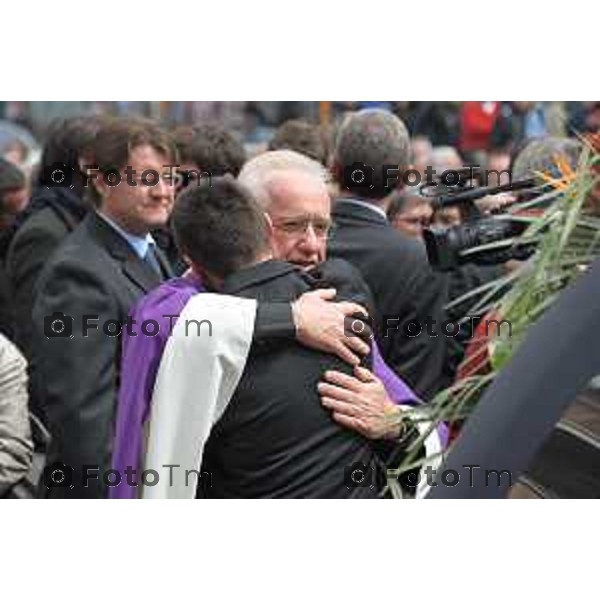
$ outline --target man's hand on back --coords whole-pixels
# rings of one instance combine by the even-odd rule
[[[360,363],[360,357],[369,353],[370,349],[369,345],[359,337],[348,333],[345,329],[346,319],[360,313],[366,316],[366,310],[361,306],[351,302],[332,302],[336,293],[336,289],[324,289],[305,293],[296,301],[292,305],[292,312],[298,341],[310,348],[334,354],[354,367]],[[364,331],[367,336],[370,332]]]
[[[391,401],[381,380],[366,369],[361,367],[355,367],[355,377],[336,371],[325,372],[324,380],[317,385],[323,406],[331,410],[333,418],[341,425],[353,430],[370,439],[391,439],[399,437],[401,426],[397,418],[400,408]]]

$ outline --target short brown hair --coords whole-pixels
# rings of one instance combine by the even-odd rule
[[[145,145],[149,145],[162,154],[172,163],[177,162],[177,151],[172,137],[153,120],[137,117],[122,118],[118,117],[108,119],[102,123],[93,146],[93,152],[95,165],[101,173],[119,170],[126,166],[131,152],[134,148]],[[100,200],[94,186],[89,186],[91,198],[97,206]]]

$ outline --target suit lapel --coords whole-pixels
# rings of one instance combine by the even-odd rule
[[[169,279],[175,276],[171,265],[164,252],[156,245],[155,248],[155,254],[159,263],[164,279]]]
[[[145,292],[148,292],[153,289],[163,281],[163,278],[153,269],[145,263],[136,255],[129,255],[122,263],[122,269],[124,274],[128,278]]]
[[[123,237],[100,217],[95,212],[89,215],[89,226],[102,245],[111,255],[114,259],[121,263],[121,267],[125,276],[144,292],[150,291],[162,282],[163,278],[153,269],[143,261],[139,257]],[[161,252],[157,252],[158,259],[166,276],[170,275],[170,268],[165,264],[166,260]]]

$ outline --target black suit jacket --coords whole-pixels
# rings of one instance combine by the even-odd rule
[[[386,218],[369,207],[338,199],[332,211],[335,228],[328,246],[329,256],[347,260],[358,269],[369,286],[375,302],[375,336],[384,359],[423,399],[429,399],[450,382],[451,371],[447,362],[448,341],[441,331],[440,325],[445,319],[444,308],[448,293],[448,281],[445,275],[434,273],[429,264],[424,247],[421,243],[401,235],[390,226]],[[405,334],[405,325],[415,320],[422,324],[422,332],[414,338]],[[428,317],[435,320],[438,334],[435,338],[428,335],[424,323]]]
[[[171,274],[167,261],[161,253],[157,252],[163,274],[159,274],[140,259],[125,239],[95,213],[90,213],[58,250],[43,270],[38,283],[33,311],[33,364],[32,375],[36,395],[42,403],[53,438],[49,454],[49,461],[61,461],[75,469],[73,489],[55,488],[50,495],[73,497],[101,497],[105,488],[99,481],[92,481],[88,487],[82,487],[81,474],[83,465],[99,466],[101,472],[110,467],[114,411],[119,380],[120,337],[103,332],[103,324],[113,319],[123,324],[133,303]],[[68,337],[47,337],[49,322],[57,317],[57,313],[64,313]],[[86,334],[82,325],[85,315],[97,318],[98,329],[90,329]]]
[[[212,432],[205,449],[203,468],[211,473],[212,487],[205,491],[209,497],[246,497],[327,498],[376,497],[375,481],[371,479],[372,486],[347,487],[344,477],[347,469],[357,462],[373,468],[375,457],[370,441],[356,433],[340,426],[331,417],[330,412],[322,407],[316,386],[326,369],[336,369],[350,374],[352,369],[336,357],[306,348],[294,341],[281,340],[274,344],[253,344],[245,369],[232,400]],[[368,304],[368,290],[355,270],[343,261],[327,261],[310,275],[301,273],[288,263],[268,261],[240,271],[225,281],[222,292],[267,301],[289,302],[307,290],[336,282],[340,297]]]
[[[68,188],[37,189],[31,201],[32,206],[31,211],[16,231],[10,243],[6,261],[7,272],[10,279],[14,295],[16,327],[15,336],[16,343],[27,358],[31,359],[32,312],[34,300],[34,292],[37,281],[46,263],[69,234],[77,227],[88,211],[87,205],[82,201]]]
[[[2,334],[12,341],[14,341],[14,312],[15,306],[12,296],[10,283],[5,271],[4,264],[0,260],[0,334]]]

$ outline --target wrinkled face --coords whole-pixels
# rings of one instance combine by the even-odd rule
[[[429,226],[433,212],[429,202],[411,198],[407,200],[405,208],[400,213],[396,214],[391,224],[397,230],[406,235],[418,238],[422,237],[423,229]]]
[[[271,247],[275,258],[293,263],[303,269],[308,269],[325,260],[327,240],[331,225],[330,211],[331,207],[330,199],[326,185],[315,177],[304,173],[291,171],[282,171],[269,180],[268,186],[271,203],[266,210],[272,223],[271,238]]]
[[[150,145],[142,145],[132,149],[128,158],[127,165],[120,170],[121,182],[113,186],[106,183],[101,173],[97,172],[94,184],[102,199],[100,210],[125,230],[135,235],[145,236],[151,229],[165,225],[173,207],[174,197],[174,182],[168,169],[169,159]],[[108,179],[112,183],[118,180],[115,172]]]

